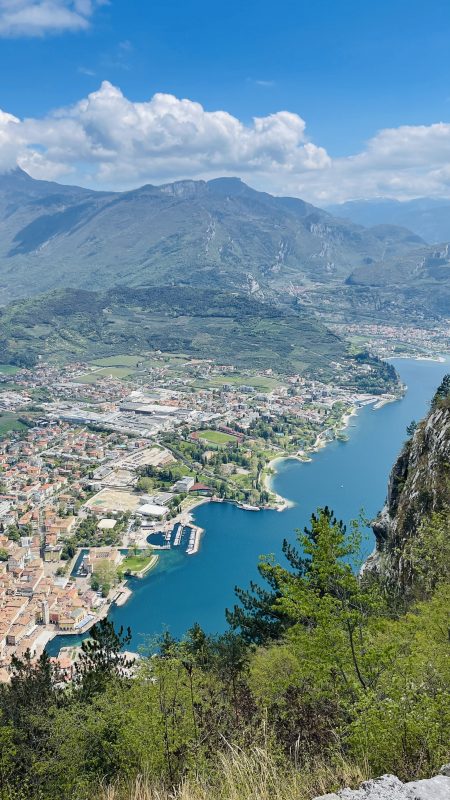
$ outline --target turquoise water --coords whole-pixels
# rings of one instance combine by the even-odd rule
[[[180,636],[196,621],[210,633],[223,631],[226,626],[224,610],[235,603],[234,586],[247,587],[250,580],[259,578],[256,570],[259,554],[273,553],[279,558],[283,539],[295,540],[295,528],[304,528],[313,510],[326,504],[332,508],[337,516],[347,522],[357,517],[362,508],[367,517],[372,518],[384,503],[389,472],[406,436],[406,427],[413,419],[420,420],[426,413],[431,399],[444,374],[450,370],[450,358],[444,363],[397,359],[394,363],[408,389],[404,399],[375,410],[369,405],[351,419],[348,442],[335,441],[314,455],[311,462],[303,463],[291,459],[280,463],[273,485],[276,492],[294,502],[294,506],[283,512],[268,511],[248,512],[229,504],[205,504],[194,511],[195,523],[205,529],[200,551],[195,557],[172,551],[162,552],[159,564],[146,578],[129,582],[134,594],[125,606],[113,608],[109,616],[117,626],[131,626],[133,637],[131,647],[137,649],[148,638],[168,629],[174,636]],[[57,652],[62,643],[69,644],[67,637],[57,637],[48,647],[49,653]],[[374,547],[371,534],[365,546],[367,554]]]

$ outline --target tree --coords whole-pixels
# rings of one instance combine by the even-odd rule
[[[111,586],[114,585],[118,578],[117,570],[115,566],[111,561],[105,559],[97,561],[91,580],[91,586],[93,587],[101,588],[105,591],[107,595]],[[106,592],[106,587],[108,588]]]
[[[423,599],[431,597],[439,585],[445,583],[448,579],[450,559],[450,515],[449,510],[435,512],[429,517],[423,520],[420,526],[405,544],[402,557],[404,578],[404,587],[407,601],[413,598]]]
[[[12,525],[7,528],[7,536],[11,541],[18,542],[20,539],[20,531],[17,526],[13,525]]]
[[[353,525],[349,537],[343,523],[337,520],[330,509],[326,507],[311,516],[311,526],[297,536],[302,555],[285,541],[282,548],[292,569],[287,569],[264,557],[259,564],[259,572],[269,586],[268,590],[253,583],[249,591],[235,589],[241,605],[225,613],[232,628],[240,629],[245,640],[259,644],[278,638],[295,626],[297,638],[307,637],[302,644],[310,655],[309,663],[320,671],[320,664],[327,673],[338,670],[348,684],[350,680],[347,674],[349,670],[361,688],[367,688],[371,680],[369,664],[366,675],[364,627],[372,614],[379,613],[382,603],[378,588],[359,579],[352,562],[360,550],[360,534],[357,524]]]
[[[250,650],[242,635],[229,631],[216,639],[214,646],[214,658],[215,670],[225,685],[230,687],[236,722],[238,725],[240,716],[239,709],[238,684],[238,679],[248,665],[250,657]]]
[[[211,639],[204,631],[198,623],[195,623],[187,632],[186,636],[182,643],[182,649],[183,655],[194,662],[196,666],[203,668],[210,664],[212,657],[212,648],[213,644]]]
[[[446,374],[443,379],[436,392],[432,401],[432,409],[436,408],[444,401],[450,397],[450,374]]]
[[[306,556],[306,565],[302,576],[286,575],[281,586],[281,596],[276,603],[295,624],[292,630],[292,638],[297,642],[297,650],[307,667],[310,676],[318,686],[338,681],[343,689],[351,692],[366,691],[373,687],[379,673],[379,666],[373,659],[368,633],[368,621],[375,616],[380,617],[384,609],[380,589],[374,581],[361,579],[354,569],[353,559],[360,552],[361,536],[357,524],[353,523],[351,532],[348,536],[345,527],[328,509],[320,509],[311,519],[311,528],[298,538]]]
[[[10,684],[0,684],[1,747],[0,760],[3,774],[2,779],[6,779],[5,772],[10,772],[12,759],[14,766],[15,780],[19,790],[18,797],[44,796],[40,791],[40,784],[46,779],[40,772],[38,765],[44,762],[48,756],[51,716],[54,709],[64,703],[64,696],[55,690],[51,662],[45,651],[35,664],[28,649],[23,658],[12,656]],[[5,794],[5,798],[17,796],[13,793]]]
[[[282,586],[291,574],[293,578],[301,578],[308,566],[307,560],[301,556],[297,550],[284,540],[282,547],[283,553],[287,560],[290,570],[277,565],[271,557],[262,556],[258,568],[258,572],[269,588],[260,587],[256,582],[251,582],[249,591],[235,586],[235,591],[240,604],[234,606],[232,610],[226,609],[226,619],[233,630],[239,630],[246,641],[258,644],[263,644],[273,639],[277,639],[294,623],[289,615],[277,604],[282,595]],[[314,537],[315,532],[313,527],[310,531],[305,531],[309,537]],[[323,513],[331,514],[326,508]]]
[[[409,437],[413,436],[417,428],[417,422],[413,419],[409,424],[406,429],[406,432]]]
[[[114,678],[126,676],[133,662],[127,659],[121,650],[131,642],[131,631],[129,627],[125,635],[122,627],[116,632],[113,624],[105,617],[91,629],[89,638],[83,641],[81,648],[81,654],[76,664],[76,680],[81,688],[82,695],[89,698],[104,691],[106,684]]]

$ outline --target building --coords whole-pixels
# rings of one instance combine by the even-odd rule
[[[82,570],[88,574],[92,574],[95,570],[98,563],[108,561],[114,566],[118,565],[121,559],[120,551],[116,548],[112,547],[102,547],[100,548],[91,548],[89,552],[83,556],[82,565]]]
[[[138,508],[137,512],[143,516],[162,518],[168,513],[169,509],[165,506],[154,503],[147,503]]]
[[[194,478],[189,476],[185,476],[185,477],[177,481],[172,488],[172,491],[176,493],[188,493],[195,482]]]
[[[212,488],[205,485],[201,483],[194,483],[191,487],[189,491],[190,494],[195,494],[203,496],[211,496],[214,490]]]
[[[47,600],[43,600],[41,604],[41,610],[42,620],[44,625],[49,625],[50,621],[50,618],[49,605]]]
[[[55,562],[59,561],[61,557],[63,548],[62,545],[46,545],[44,551],[44,560],[46,563]]]

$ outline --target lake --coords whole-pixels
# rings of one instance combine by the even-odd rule
[[[335,441],[313,455],[311,463],[290,459],[278,463],[278,472],[273,481],[273,490],[294,503],[293,507],[283,511],[245,511],[231,504],[209,503],[198,507],[193,514],[195,523],[205,529],[199,554],[190,556],[175,551],[163,552],[156,568],[145,579],[129,581],[134,594],[124,607],[113,607],[109,616],[116,626],[130,626],[133,634],[131,649],[136,649],[148,639],[166,629],[179,638],[196,621],[209,633],[222,632],[226,627],[224,609],[235,603],[234,586],[247,587],[251,579],[258,579],[257,564],[259,555],[272,553],[280,559],[283,539],[295,541],[295,529],[305,527],[314,509],[328,504],[338,517],[349,523],[363,510],[366,517],[373,518],[384,503],[389,472],[406,437],[406,426],[414,419],[419,420],[426,414],[432,397],[444,374],[450,370],[450,357],[444,363],[401,359],[392,360],[408,389],[403,399],[376,410],[371,406],[364,407],[350,421],[348,442]],[[61,646],[75,640],[57,636],[46,648],[53,655]],[[373,549],[374,541],[370,531],[365,547],[365,556]]]

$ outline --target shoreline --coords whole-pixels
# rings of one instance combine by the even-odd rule
[[[380,409],[386,405],[402,399],[403,395],[399,397],[395,396],[381,397],[378,401],[375,396],[370,400],[359,405],[352,406],[348,412],[344,414],[341,420],[341,424],[331,429],[327,429],[318,434],[313,445],[301,453],[287,454],[274,458],[266,465],[265,470],[271,470],[271,472],[266,472],[264,478],[264,486],[271,494],[275,495],[275,501],[277,506],[274,510],[282,511],[295,506],[295,502],[281,496],[274,491],[272,487],[272,482],[276,476],[277,472],[277,463],[288,460],[296,460],[302,463],[307,463],[312,461],[311,455],[318,452],[323,449],[332,442],[338,439],[337,434],[343,432],[349,427],[352,417],[357,416],[359,411],[367,405],[371,405],[375,411]],[[446,360],[441,357],[435,359],[421,358],[416,360],[432,360],[442,362]],[[327,431],[332,430],[334,434],[331,439],[327,438]]]
[[[307,463],[312,461],[310,454],[318,452],[326,447],[331,442],[336,440],[338,432],[344,431],[349,427],[350,421],[353,416],[357,416],[359,407],[353,405],[348,412],[342,416],[340,425],[332,429],[334,434],[333,439],[328,439],[326,434],[328,429],[319,433],[313,445],[303,451],[298,451],[297,453],[281,455],[273,459],[266,465],[265,470],[270,470],[265,472],[263,484],[266,490],[275,496],[275,500],[276,506],[274,510],[283,511],[296,505],[295,502],[283,497],[274,491],[273,486],[273,481],[277,474],[277,463],[288,460],[296,460],[302,463]]]
[[[295,506],[295,502],[285,498],[274,491],[272,483],[277,474],[277,463],[287,460],[291,458],[300,461],[304,461],[301,457],[294,453],[292,456],[287,455],[279,456],[269,461],[265,468],[263,483],[265,489],[275,497],[275,505],[271,509],[281,512]]]
[[[445,363],[446,359],[444,355],[437,355],[431,356],[423,355],[393,354],[387,357],[383,357],[383,360],[389,360],[402,359],[420,361],[428,361],[436,363]]]

